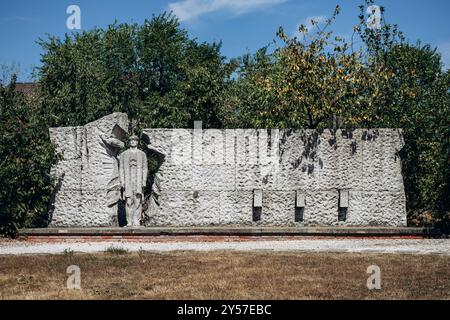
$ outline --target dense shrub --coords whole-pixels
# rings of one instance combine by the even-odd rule
[[[47,208],[52,192],[52,185],[50,175],[50,168],[55,159],[53,148],[50,144],[45,114],[41,113],[39,109],[40,102],[39,98],[31,96],[26,97],[21,93],[15,92],[15,78],[9,85],[5,86],[0,85],[0,181],[2,186],[0,190],[0,233],[15,235],[18,227],[31,227],[46,226],[48,222]]]

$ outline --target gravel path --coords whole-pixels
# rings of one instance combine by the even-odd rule
[[[189,242],[185,241],[175,242],[132,242],[122,241],[88,242],[42,243],[37,243],[17,241],[9,242],[0,242],[0,255],[41,254],[60,254],[67,250],[86,253],[102,252],[111,247],[126,249],[131,252],[140,250],[158,252],[184,250],[206,251],[211,250],[243,250],[302,251],[327,252],[381,253],[435,254],[450,255],[450,239],[307,239],[301,240],[279,240],[231,242],[222,241],[212,242]]]

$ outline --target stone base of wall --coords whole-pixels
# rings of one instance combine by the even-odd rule
[[[418,238],[431,237],[437,234],[439,230],[432,228],[402,227],[323,227],[185,227],[163,227],[113,228],[45,228],[23,229],[19,230],[19,235],[30,240],[35,240],[58,241],[66,239],[71,240],[115,240],[119,239],[128,240],[151,240],[151,241],[183,239],[178,237],[191,237],[190,240],[200,240],[204,241],[213,240],[220,240],[220,237],[228,237],[229,241],[234,237],[238,240],[250,240],[255,237],[259,239],[266,237],[282,237],[278,239],[287,240],[292,237],[359,237],[370,238],[374,237],[409,238]]]

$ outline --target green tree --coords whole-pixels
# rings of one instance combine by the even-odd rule
[[[220,53],[220,43],[198,43],[196,39],[190,39],[185,30],[180,28],[178,20],[171,15],[165,13],[145,21],[142,25],[134,24],[113,24],[104,30],[97,29],[67,36],[63,39],[52,37],[39,41],[44,51],[42,57],[42,66],[38,72],[42,89],[44,107],[52,116],[50,126],[78,125],[87,123],[115,111],[125,112],[136,121],[136,127],[184,127],[191,126],[194,120],[203,120],[205,127],[218,127],[222,125],[216,115],[219,98],[231,73]]]
[[[376,117],[375,102],[379,99],[385,80],[392,75],[383,64],[368,61],[366,52],[361,49],[354,51],[351,43],[337,36],[333,36],[333,31],[326,31],[332,24],[341,9],[337,6],[331,18],[327,19],[324,26],[319,26],[315,20],[310,24],[318,30],[313,32],[302,25],[299,28],[300,37],[288,37],[281,27],[277,34],[281,44],[273,53],[267,53],[267,48],[262,48],[253,56],[245,56],[240,59],[236,82],[231,89],[231,93],[227,98],[233,103],[222,107],[223,122],[227,124],[241,123],[245,126],[256,127],[303,128],[326,128],[366,126]],[[229,96],[235,94],[234,98]]]
[[[44,114],[38,110],[39,100],[36,96],[25,97],[23,94],[15,92],[15,77],[7,86],[0,85],[0,180],[3,186],[0,190],[0,233],[14,235],[19,227],[46,226],[48,221],[48,204],[52,194],[52,186],[50,174],[50,169],[55,160],[53,149],[50,143]]]

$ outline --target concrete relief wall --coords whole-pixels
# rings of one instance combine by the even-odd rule
[[[148,129],[144,131],[153,146],[166,151],[166,158],[159,171],[161,190],[159,210],[148,213],[151,226],[239,225],[289,226],[302,225],[373,225],[406,226],[405,199],[399,152],[403,146],[402,132],[397,129],[384,129],[344,131],[286,130],[245,130],[241,129],[223,130]]]
[[[55,179],[56,187],[55,199],[51,211],[52,220],[50,226],[113,226],[117,220],[117,203],[111,204],[108,197],[109,185],[118,170],[118,165],[116,157],[122,147],[128,127],[128,119],[126,114],[115,113],[81,127],[50,128],[50,138],[62,158],[52,170],[52,174]]]
[[[343,131],[227,129],[144,129],[143,141],[165,154],[152,186],[154,197],[147,197],[146,226],[203,226],[216,225],[295,226],[307,225],[406,226],[405,198],[399,153],[403,145],[401,129],[357,129],[350,132]],[[59,184],[55,196],[52,226],[112,226],[117,224],[117,201],[121,189],[114,180],[118,166],[117,156],[123,146],[128,125],[128,120],[125,114],[115,113],[82,127],[55,128],[50,131],[52,141],[64,157],[52,170]]]

